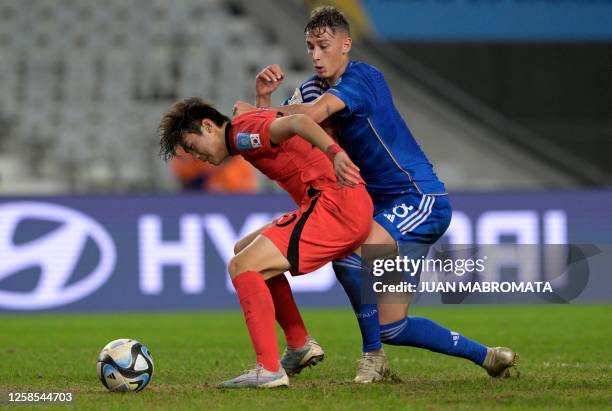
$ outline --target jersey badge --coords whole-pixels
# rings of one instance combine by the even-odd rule
[[[246,150],[258,148],[262,146],[261,140],[259,134],[239,133],[236,136],[236,146],[238,150]]]

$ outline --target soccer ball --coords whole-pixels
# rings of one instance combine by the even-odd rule
[[[97,373],[100,380],[106,388],[113,392],[138,392],[145,388],[149,382],[152,376],[154,367],[152,358],[147,348],[138,341],[130,339],[118,339],[108,343],[101,351],[97,363]]]

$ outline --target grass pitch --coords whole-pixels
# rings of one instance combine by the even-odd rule
[[[612,305],[598,306],[480,307],[448,306],[437,308],[415,308],[411,314],[428,317],[469,337],[490,345],[508,345],[520,353],[520,379],[491,380],[483,370],[467,361],[412,348],[386,347],[393,372],[399,377],[386,383],[358,387],[351,383],[360,351],[360,341],[354,317],[349,310],[303,310],[308,329],[326,349],[327,361],[291,379],[292,388],[277,390],[220,390],[213,387],[216,382],[236,375],[254,363],[254,357],[240,312],[221,312],[150,314],[48,315],[0,315],[0,408],[15,409],[132,409],[180,410],[185,409],[258,409],[375,410],[426,409],[612,409]],[[117,338],[135,338],[150,347],[156,367],[152,382],[143,392],[136,394],[115,394],[107,392],[95,375],[95,362],[99,351],[107,342]],[[30,392],[73,391],[76,397],[73,405],[19,405],[6,403],[7,392]]]

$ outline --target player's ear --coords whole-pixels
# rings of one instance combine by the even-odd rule
[[[208,119],[209,118],[205,118],[201,120],[201,125],[204,130],[209,133],[211,132],[213,128],[213,124],[212,120]]]
[[[348,35],[344,37],[342,45],[342,54],[348,54],[350,51],[352,47],[352,38]]]

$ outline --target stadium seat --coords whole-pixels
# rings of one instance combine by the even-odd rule
[[[241,8],[238,12],[220,0],[184,0],[169,2],[165,0],[108,0],[102,3],[85,0],[27,0],[27,7],[12,1],[0,5],[0,122],[8,118],[13,126],[8,128],[9,153],[20,159],[20,153],[35,146],[41,162],[40,168],[58,181],[44,187],[84,191],[160,189],[174,186],[170,179],[161,177],[166,170],[163,162],[157,161],[156,127],[163,110],[177,98],[199,94],[217,102],[220,109],[228,112],[236,99],[253,98],[253,76],[264,61],[274,61],[286,66],[288,59],[282,48],[274,48],[262,57],[266,34]],[[285,85],[282,94],[292,93],[292,85]]]

